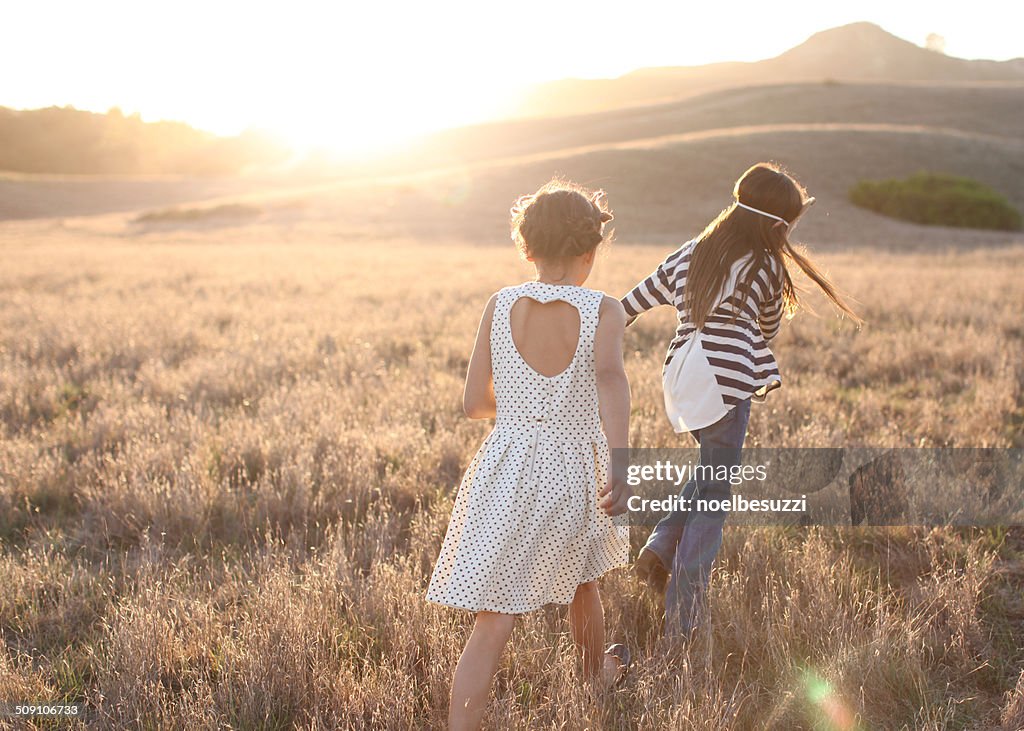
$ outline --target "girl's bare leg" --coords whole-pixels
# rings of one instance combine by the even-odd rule
[[[492,682],[505,646],[511,634],[515,620],[515,616],[490,612],[478,612],[474,628],[457,665],[453,679],[448,723],[450,731],[474,731],[479,728],[486,708]]]
[[[621,670],[617,659],[605,654],[604,614],[597,582],[587,582],[579,586],[569,609],[569,617],[572,635],[581,657],[584,677],[602,689],[606,688],[616,680]]]

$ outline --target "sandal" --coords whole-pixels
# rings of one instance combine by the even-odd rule
[[[612,685],[613,688],[619,688],[623,683],[630,670],[632,663],[631,653],[629,649],[625,644],[617,643],[609,646],[605,651],[604,655],[613,657],[618,660],[621,671]]]

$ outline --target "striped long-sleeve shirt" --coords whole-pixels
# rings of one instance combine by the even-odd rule
[[[772,256],[769,266],[758,271],[748,280],[749,255],[735,263],[713,310],[699,334],[684,301],[687,274],[696,241],[691,240],[668,256],[648,277],[639,283],[621,300],[631,324],[642,313],[661,304],[675,307],[678,320],[675,335],[669,345],[663,369],[666,407],[676,432],[691,431],[713,424],[740,402],[751,397],[762,398],[781,383],[778,365],[767,344],[779,331],[783,311],[780,264]]]

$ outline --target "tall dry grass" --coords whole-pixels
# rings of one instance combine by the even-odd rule
[[[427,604],[422,597],[462,470],[489,426],[461,417],[458,397],[476,322],[489,292],[525,276],[508,249],[255,241],[229,246],[106,239],[96,243],[58,235],[6,242],[0,283],[0,699],[85,702],[89,728],[433,728],[443,725],[449,677],[470,624],[465,614]],[[639,664],[623,691],[595,700],[581,690],[562,612],[553,608],[522,618],[498,677],[486,725],[493,728],[695,729],[1024,728],[1024,537],[1012,530],[892,529],[730,529],[711,588],[712,621],[686,649],[660,646],[656,603],[621,572],[603,580],[610,634],[631,644]],[[777,340],[785,386],[752,412],[750,444],[765,446],[1023,446],[1024,331],[1021,326],[1023,250],[1007,249],[934,256],[849,253],[824,258],[838,282],[859,300],[869,326],[858,332],[829,316],[798,315]],[[634,394],[634,443],[666,447],[678,442],[661,413],[659,372],[672,313],[645,316],[628,334],[628,366]],[[664,251],[620,246],[601,261],[593,285],[618,294],[649,271]]]

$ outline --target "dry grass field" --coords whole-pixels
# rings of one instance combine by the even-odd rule
[[[490,291],[528,276],[509,246],[429,245],[346,236],[323,224],[136,229],[120,219],[3,223],[0,303],[0,700],[77,701],[88,705],[88,727],[187,728],[427,729],[443,725],[450,674],[469,628],[468,615],[427,604],[422,598],[462,470],[489,426],[460,414],[461,383],[479,313]],[[667,655],[658,644],[657,604],[624,572],[606,577],[603,586],[611,638],[631,644],[638,663],[624,690],[595,700],[579,688],[563,612],[554,608],[523,618],[500,670],[486,727],[508,729],[1024,729],[1024,536],[1012,529],[729,529],[712,586],[711,624],[686,648]],[[869,323],[858,332],[821,305],[786,324],[776,346],[786,385],[752,412],[750,444],[762,446],[1024,446],[1023,250],[1020,245],[929,254],[850,249],[821,257]],[[662,413],[659,373],[672,313],[645,316],[627,335],[634,444],[666,447],[678,443]],[[665,247],[617,245],[602,254],[592,285],[620,294],[667,253]],[[637,546],[648,529],[633,529]]]
[[[774,343],[785,385],[753,410],[747,444],[753,447],[1024,447],[1024,235],[915,226],[868,213],[847,200],[855,183],[929,170],[977,179],[1024,211],[1024,84],[1021,63],[955,60],[861,23],[819,34],[764,62],[642,69],[616,79],[568,79],[534,87],[511,119],[435,133],[386,153],[304,157],[219,177],[132,176],[130,171],[193,169],[156,166],[120,129],[121,112],[93,116],[70,157],[101,155],[90,169],[56,158],[52,129],[4,141],[25,170],[121,172],[103,176],[0,174],[0,701],[83,703],[84,716],[73,721],[0,719],[5,728],[411,730],[444,728],[451,674],[471,625],[470,615],[426,603],[424,595],[462,472],[490,426],[462,416],[461,387],[479,314],[492,291],[531,276],[507,239],[508,204],[558,174],[609,192],[619,242],[602,252],[591,285],[619,296],[727,204],[734,179],[756,160],[783,161],[819,201],[799,230],[867,321],[858,331],[814,296]],[[582,689],[563,609],[552,607],[521,618],[498,674],[485,728],[519,730],[1024,730],[1024,527],[743,527],[729,525],[710,588],[711,618],[687,646],[666,646],[660,638],[659,604],[624,570],[602,578],[609,639],[630,645],[636,664],[623,688],[599,698]],[[647,314],[626,333],[634,447],[685,446],[663,414],[660,372],[674,313]],[[350,122],[388,113],[347,90],[337,98]],[[226,45],[217,59],[232,59],[232,104],[244,109],[246,63]],[[336,65],[331,78],[372,77],[374,69]],[[316,75],[302,53],[279,53],[304,60],[295,89]],[[380,87],[409,110],[418,108],[382,81]],[[299,94],[295,115],[318,116]],[[351,144],[362,138],[340,123],[337,134]],[[86,23],[75,35],[103,47]],[[650,528],[632,527],[634,550]],[[271,78],[252,88],[269,95]]]

